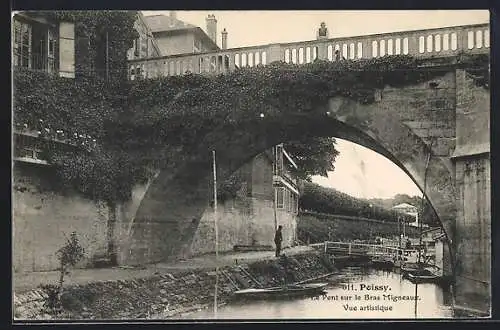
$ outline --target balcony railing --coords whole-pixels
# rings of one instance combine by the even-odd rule
[[[57,70],[55,58],[50,58],[46,56],[38,54],[31,54],[28,56],[22,58],[18,55],[14,53],[13,61],[14,61],[13,65],[16,67],[26,68],[31,70],[47,72],[48,73],[56,74]]]
[[[68,136],[61,130],[52,130],[44,128],[37,130],[27,128],[18,126],[14,127],[14,160],[24,162],[48,165],[47,151],[54,149],[61,151],[68,151],[76,149],[85,150],[90,152],[96,148],[98,142],[90,136],[83,134],[75,134]]]
[[[253,67],[259,65],[265,65],[275,61],[300,64],[313,62],[316,58],[333,61],[337,60],[335,50],[339,51],[340,58],[351,59],[367,59],[391,55],[411,55],[421,58],[429,58],[455,55],[461,52],[472,53],[489,53],[490,43],[490,35],[489,24],[479,24],[475,25],[460,26],[360,36],[307,41],[228,49],[195,54],[184,54],[129,61],[129,70],[131,80],[137,78],[136,69],[140,68],[140,77],[151,78],[161,76],[183,75],[187,72],[198,73],[211,73],[218,74],[227,72],[239,67]]]

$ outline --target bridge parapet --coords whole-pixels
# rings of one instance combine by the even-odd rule
[[[163,76],[183,75],[187,72],[221,74],[243,67],[254,67],[260,65],[266,65],[272,62],[281,61],[288,63],[301,64],[309,63],[317,59],[335,61],[343,58],[352,60],[382,57],[386,55],[410,55],[422,58],[444,57],[456,55],[462,52],[471,54],[478,53],[488,53],[490,46],[490,35],[489,24],[477,24],[460,26],[359,36],[306,41],[227,49],[211,52],[183,54],[153,58],[133,60],[129,61],[129,79],[144,78],[152,78]]]

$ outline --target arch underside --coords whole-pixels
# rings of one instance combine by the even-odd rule
[[[388,158],[405,171],[423,192],[427,160],[431,148],[399,119],[376,109],[378,105],[364,106],[345,99],[332,106],[331,104],[308,113],[291,113],[285,118],[266,119],[258,129],[254,124],[228,128],[224,138],[220,138],[200,147],[195,156],[175,173],[168,173],[163,170],[150,186],[135,216],[132,232],[128,263],[145,263],[161,261],[179,256],[188,249],[203,213],[210,204],[212,189],[212,178],[211,149],[217,150],[217,161],[218,179],[220,183],[245,163],[258,154],[272,146],[285,141],[299,140],[301,136],[308,135],[337,137],[359,144],[377,152]],[[452,240],[453,228],[456,213],[454,181],[446,160],[432,155],[428,164],[425,194],[439,218],[448,238]],[[205,140],[210,141],[210,135]]]

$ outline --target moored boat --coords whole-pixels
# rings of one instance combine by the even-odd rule
[[[312,283],[308,284],[293,284],[280,287],[262,288],[253,288],[241,290],[234,292],[234,298],[259,299],[278,299],[283,298],[298,297],[320,295],[324,294],[327,283]]]
[[[409,280],[413,283],[435,283],[440,281],[442,277],[428,269],[423,268],[425,269],[414,270],[412,271],[408,271],[403,274],[403,277]]]
[[[394,267],[394,263],[391,258],[390,258],[383,256],[376,256],[372,258],[371,263],[374,268],[383,269],[391,269]]]
[[[405,262],[400,265],[400,268],[403,274],[407,273],[412,272],[418,271],[424,268],[423,266],[417,263],[411,263]]]

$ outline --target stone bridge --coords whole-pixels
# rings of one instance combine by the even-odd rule
[[[403,88],[386,87],[377,91],[375,103],[361,104],[347,98],[335,97],[307,114],[290,111],[285,119],[267,120],[252,127],[237,127],[228,139],[219,141],[212,146],[217,150],[219,180],[225,178],[254,156],[273,145],[306,135],[331,136],[351,141],[369,148],[387,157],[407,173],[426,195],[440,219],[449,241],[450,253],[449,272],[453,272],[456,280],[455,293],[456,305],[471,310],[490,312],[490,223],[490,143],[489,126],[490,96],[489,89],[464,67],[457,64],[458,54],[489,54],[489,25],[485,24],[344,38],[230,49],[210,53],[181,55],[130,61],[130,79],[137,79],[137,67],[141,68],[140,74],[145,78],[163,75],[178,75],[188,71],[196,73],[224,73],[240,67],[263,65],[276,61],[301,64],[311,62],[316,58],[334,61],[334,52],[338,49],[345,58],[352,60],[400,54],[407,54],[424,59],[430,70],[440,69],[445,73],[434,80]],[[166,257],[179,255],[190,242],[203,212],[210,205],[211,149],[198,151],[198,156],[175,173],[160,172],[148,188],[133,221],[128,263],[160,261]],[[249,139],[239,138],[239,130],[254,130]]]

